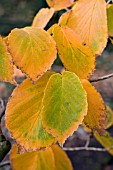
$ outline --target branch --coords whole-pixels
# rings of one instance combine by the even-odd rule
[[[112,76],[113,78],[113,73],[111,73],[111,74],[100,77],[90,80],[90,82],[96,82],[100,81],[111,78]]]
[[[113,3],[113,1],[111,0],[109,0],[105,3],[108,4],[111,2]]]
[[[63,147],[62,149],[65,151],[76,151],[83,150],[92,151],[96,151],[105,152],[110,150],[113,149],[113,146],[109,148],[102,148],[88,147],[81,147],[69,148]]]
[[[7,166],[5,165],[10,165],[10,161],[6,161],[1,163],[0,162],[0,167]]]

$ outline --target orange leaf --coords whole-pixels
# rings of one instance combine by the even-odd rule
[[[47,8],[42,8],[36,15],[33,21],[32,26],[42,28],[43,29],[47,24],[52,17],[54,13],[54,8],[49,8],[51,9]]]
[[[53,73],[51,72],[47,72],[47,73],[37,80],[37,82],[33,85],[29,79],[27,79],[19,86],[13,91],[12,96],[9,101],[7,106],[6,113],[6,125],[9,131],[11,132],[12,136],[21,147],[20,148],[20,152],[31,151],[41,149],[49,146],[56,142],[55,138],[44,129],[42,125],[41,112],[40,114],[42,107],[42,99],[44,94],[44,90],[48,81],[48,80]]]
[[[12,31],[11,32],[8,37],[9,47],[11,53],[13,58],[13,60],[16,66],[18,67],[25,73],[34,81],[35,81],[50,68],[52,64],[56,57],[56,45],[52,37],[45,31],[39,28],[31,27],[24,27],[26,28],[19,29],[15,29]]]
[[[65,26],[61,27],[56,24],[57,25],[53,25],[48,31],[51,35],[52,34],[54,39],[55,39],[58,50],[59,56],[63,63],[66,69],[70,71],[75,73],[76,74],[81,78],[88,78],[92,73],[95,67],[95,59],[91,51],[88,46],[83,44],[83,42],[79,36],[72,30],[69,28]]]
[[[63,23],[63,25],[65,24],[75,31],[76,33],[80,35],[84,42],[85,43],[90,46],[90,47],[94,54],[96,54],[100,55],[105,47],[107,43],[108,34],[107,31],[107,25],[106,8],[106,4],[105,0],[78,0],[70,12],[66,13],[61,17],[59,22],[60,22],[61,26]]]
[[[54,145],[51,147],[54,154],[55,164],[55,170],[72,170],[73,169],[70,161],[66,154],[61,148],[56,145]]]
[[[72,5],[74,1],[75,0],[46,0],[46,1],[50,7],[56,8],[54,9],[56,10],[60,10],[68,7]]]
[[[18,151],[18,149],[16,145],[13,145],[10,157],[11,163],[13,170],[55,170],[55,166],[54,155],[51,149],[52,148],[48,148],[48,149],[43,151],[43,150],[35,152],[19,154],[17,153]]]
[[[46,149],[46,150],[28,153],[18,154],[18,149],[16,145],[13,145],[10,156],[11,164],[13,169],[16,170],[49,170],[71,170],[73,169],[70,161],[66,154],[61,148],[56,145],[55,145],[51,148]]]
[[[101,96],[92,85],[91,83],[86,80],[82,80],[82,84],[87,93],[88,105],[88,112],[84,119],[84,124],[93,131],[97,131],[100,134],[104,134],[107,122],[107,118],[105,108],[104,102],[102,98],[101,97]]]
[[[14,83],[13,78],[13,74],[14,74],[13,70],[13,66],[11,57],[9,53],[8,54],[8,50],[4,40],[0,37],[0,81],[11,82],[9,83]]]

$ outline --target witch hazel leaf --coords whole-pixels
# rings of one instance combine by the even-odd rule
[[[54,13],[55,9],[54,11],[54,8],[49,8],[51,9],[47,8],[42,8],[36,15],[34,18],[32,25],[34,27],[38,27],[43,29],[47,24],[52,17]]]
[[[28,153],[18,154],[18,149],[17,145],[13,145],[10,156],[11,165],[14,170],[25,170],[25,169],[29,170],[33,169],[31,170],[71,170],[73,169],[70,161],[66,154],[61,148],[56,145],[54,145],[50,148],[45,149],[47,150],[42,150],[34,152]]]
[[[56,42],[57,47],[58,49],[58,53],[60,58],[66,69],[67,70],[73,72],[78,76],[83,79],[86,79],[92,74],[95,67],[95,58],[92,53],[89,47],[85,44],[84,43],[78,35],[72,30],[66,26],[63,26],[61,27],[56,24],[52,26],[48,31],[53,37]]]
[[[6,125],[9,131],[11,132],[12,136],[20,146],[21,149],[20,152],[31,151],[37,150],[51,146],[52,144],[56,142],[55,138],[45,130],[44,129],[42,123],[41,112],[40,114],[42,107],[42,99],[44,94],[44,90],[48,81],[50,77],[53,73],[51,72],[47,72],[47,73],[37,80],[36,84],[33,85],[29,79],[24,80],[23,83],[14,90],[10,99],[7,106],[5,120],[6,118]]]
[[[107,20],[108,28],[108,32],[109,36],[113,37],[113,4],[109,4],[107,8]]]
[[[9,49],[12,56],[14,62],[16,66],[22,70],[22,72],[26,73],[30,79],[35,82],[38,78],[44,74],[50,68],[54,61],[56,57],[56,44],[52,37],[45,31],[40,28],[34,27],[27,27],[20,29],[16,29],[12,30],[8,37]]]
[[[65,71],[61,74],[55,74],[51,76],[49,80],[45,89],[45,92],[43,100],[43,108],[41,112],[42,116],[42,122],[45,129],[50,133],[57,138],[58,142],[62,145],[68,137],[72,135],[75,130],[77,130],[78,126],[81,124],[84,117],[87,113],[87,98],[86,93],[78,77],[73,73],[66,71]]]
[[[59,147],[57,146],[59,145],[52,145],[52,147],[51,148],[54,154],[55,164],[55,170],[73,170],[71,162],[64,151]]]
[[[12,60],[7,48],[7,47],[4,40],[3,41],[2,37],[0,37],[0,81],[10,82],[10,83],[14,84],[13,75],[14,74]]]
[[[47,4],[51,7],[52,7],[56,10],[60,10],[68,7],[72,5],[74,1],[75,0],[46,0]]]
[[[107,117],[106,113],[105,106],[104,102],[101,96],[93,86],[88,80],[82,80],[82,84],[84,88],[87,93],[88,108],[88,112],[83,121],[85,125],[93,131],[97,131],[99,134],[103,135],[105,133],[105,129],[107,124]]]
[[[17,170],[26,170],[24,169],[29,170],[55,170],[55,163],[54,156],[53,152],[51,148],[49,148],[45,150],[41,150],[36,152],[32,152],[28,153],[18,154],[18,149],[17,145],[13,145],[10,156],[10,158],[12,169]]]
[[[66,25],[72,29],[78,34],[80,35],[85,44],[87,44],[91,49],[94,55],[100,55],[106,46],[107,42],[108,34],[107,23],[106,4],[105,0],[91,0],[83,1],[85,0],[80,0],[76,2],[71,11],[68,12],[61,16],[60,21],[59,20],[60,25]]]

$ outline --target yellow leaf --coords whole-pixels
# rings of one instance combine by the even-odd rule
[[[8,37],[9,48],[13,58],[13,60],[16,66],[18,67],[25,73],[34,81],[35,81],[50,68],[52,64],[56,57],[56,45],[52,37],[45,31],[39,28],[33,27],[27,27],[20,29],[16,29],[12,30]]]
[[[19,154],[17,153],[18,151],[18,149],[16,145],[13,145],[10,157],[12,168],[15,170],[55,170],[55,166],[54,155],[51,148],[47,148],[49,149],[43,151],[43,150],[35,152]]]
[[[48,149],[35,152],[19,154],[17,153],[18,151],[18,149],[16,145],[13,145],[11,152],[10,158],[12,167],[15,170],[48,170],[71,170],[73,169],[70,161],[66,154],[61,148],[56,145],[55,144],[52,148],[48,148]]]
[[[21,144],[21,150],[26,151],[36,150],[39,149],[47,147],[51,145],[56,142],[55,138],[45,130],[43,129],[41,115],[40,113],[42,108],[42,99],[44,94],[44,90],[48,81],[48,80],[53,73],[49,72],[45,74],[39,79],[38,80],[34,86],[29,79],[27,79],[19,86],[15,89],[8,103],[6,111],[6,125],[8,129],[11,133],[13,138],[15,138],[15,139],[20,146]]]
[[[47,24],[52,17],[54,13],[54,8],[49,8],[51,9],[47,8],[42,8],[36,15],[33,21],[32,26],[42,28],[43,29]]]
[[[74,31],[67,27],[66,26],[60,27],[57,25],[52,25],[54,26],[47,31],[51,34],[52,34],[54,39],[55,39],[57,46],[59,55],[66,69],[77,74],[80,78],[88,78],[92,73],[95,67],[95,59],[91,51],[88,46],[84,45],[82,40],[81,39]]]
[[[90,46],[90,47],[94,54],[100,55],[105,47],[107,43],[108,34],[107,29],[107,25],[106,8],[106,4],[105,0],[78,0],[72,9],[72,11],[66,13],[61,17],[59,22],[60,22],[61,26],[63,23],[63,25],[65,24],[72,29],[78,34],[80,35],[84,42],[85,43]]]
[[[106,106],[106,111],[108,120],[107,125],[106,129],[107,128],[108,128],[112,126],[113,124],[113,113],[112,109],[108,106]]]
[[[66,154],[61,148],[56,145],[54,145],[51,147],[54,154],[55,164],[55,170],[72,170],[73,169],[70,161]]]
[[[72,5],[74,1],[75,0],[46,0],[47,4],[51,7],[55,8],[55,10],[60,10],[68,7]]]
[[[8,50],[4,40],[3,41],[2,37],[0,37],[0,81],[11,82],[9,83],[14,83],[13,78],[13,74],[14,74],[13,70],[13,66],[11,57],[9,53],[8,54]]]
[[[108,5],[107,10],[107,16],[108,28],[108,32],[109,36],[113,37],[113,4],[109,4],[111,5]]]
[[[59,143],[62,145],[69,136],[72,135],[75,130],[77,130],[78,126],[81,124],[84,117],[87,113],[87,98],[85,90],[83,88],[79,79],[75,74],[70,72],[65,71],[61,74],[55,74],[51,76],[49,80],[45,89],[45,94],[43,100],[42,118],[42,122],[45,129],[50,133],[57,138]]]
[[[93,131],[97,131],[100,134],[104,134],[107,122],[107,118],[105,108],[104,102],[102,98],[101,97],[101,96],[92,85],[91,83],[86,80],[82,80],[82,84],[87,93],[88,107],[88,111],[87,116],[85,116],[84,120],[84,124]]]
[[[101,136],[97,133],[95,131],[94,135],[97,140],[101,143],[101,145],[107,149],[108,149],[108,151],[112,156],[113,154],[113,136],[112,138],[108,132],[106,132],[105,136]]]

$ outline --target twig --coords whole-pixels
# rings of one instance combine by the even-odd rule
[[[0,167],[7,166],[5,165],[10,165],[10,161],[6,161],[1,163],[0,162]]]
[[[96,82],[100,81],[111,78],[112,76],[113,78],[113,73],[111,73],[111,74],[100,77],[90,80],[90,82]]]
[[[105,152],[111,150],[113,147],[113,146],[109,148],[102,148],[88,147],[81,147],[69,148],[63,147],[62,149],[65,151],[77,151],[81,150],[94,151],[98,151]]]
[[[90,133],[86,142],[85,147],[88,147],[90,142],[90,138],[91,136]]]
[[[111,2],[113,2],[112,0],[109,0],[105,3],[108,4]]]

